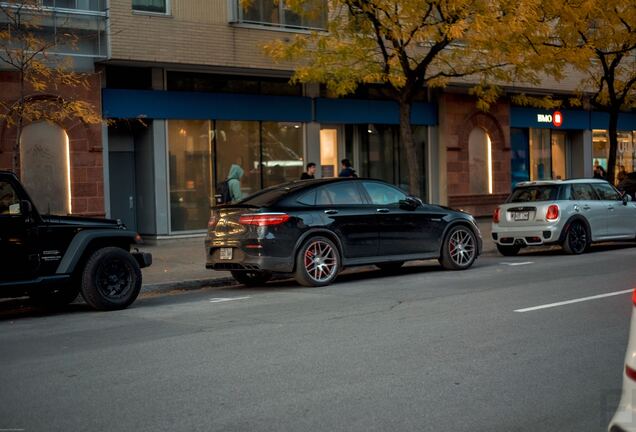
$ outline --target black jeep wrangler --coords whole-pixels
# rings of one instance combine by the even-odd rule
[[[0,297],[19,297],[27,295],[42,306],[60,306],[72,302],[80,292],[87,303],[94,308],[100,310],[124,309],[138,297],[142,282],[141,268],[149,266],[153,260],[149,253],[130,252],[131,244],[139,243],[141,239],[137,233],[126,229],[124,225],[115,220],[46,215],[40,215],[23,187],[13,173],[0,170]]]

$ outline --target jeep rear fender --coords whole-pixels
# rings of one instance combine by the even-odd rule
[[[93,242],[98,241],[106,246],[115,246],[123,244],[129,245],[136,243],[137,232],[126,230],[105,229],[103,230],[93,230],[81,231],[77,233],[69,245],[56,271],[56,274],[68,274],[73,273],[81,259],[90,248]]]

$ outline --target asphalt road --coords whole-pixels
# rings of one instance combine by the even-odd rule
[[[77,304],[62,313],[50,314],[4,305],[0,312],[0,430],[51,431],[557,431],[603,431],[618,402],[631,305],[629,293],[524,312],[515,310],[629,289],[636,286],[636,248],[602,247],[580,257],[565,256],[555,252],[528,253],[515,258],[481,257],[471,271],[445,272],[434,262],[425,262],[388,277],[374,271],[342,276],[334,285],[324,288],[301,288],[290,282],[280,282],[256,289],[233,287],[142,298],[126,311],[96,314]]]

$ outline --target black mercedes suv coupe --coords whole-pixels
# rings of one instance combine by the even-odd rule
[[[390,184],[374,179],[345,178],[296,181],[262,190],[236,203],[213,207],[206,241],[207,269],[230,271],[238,282],[248,285],[263,284],[275,273],[293,274],[298,283],[307,286],[323,286],[332,282],[344,267],[374,264],[382,270],[394,271],[410,260],[437,259],[445,269],[460,270],[469,268],[481,252],[482,244],[481,235],[473,217],[467,213],[425,203]]]

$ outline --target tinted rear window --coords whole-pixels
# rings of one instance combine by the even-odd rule
[[[536,185],[534,186],[527,186],[515,188],[507,201],[509,203],[542,201],[552,201],[558,199],[559,185]]]
[[[272,189],[268,189],[261,191],[249,196],[242,200],[238,202],[238,204],[249,205],[257,207],[263,207],[272,205],[279,201],[283,197],[290,191],[284,188],[274,188]]]

